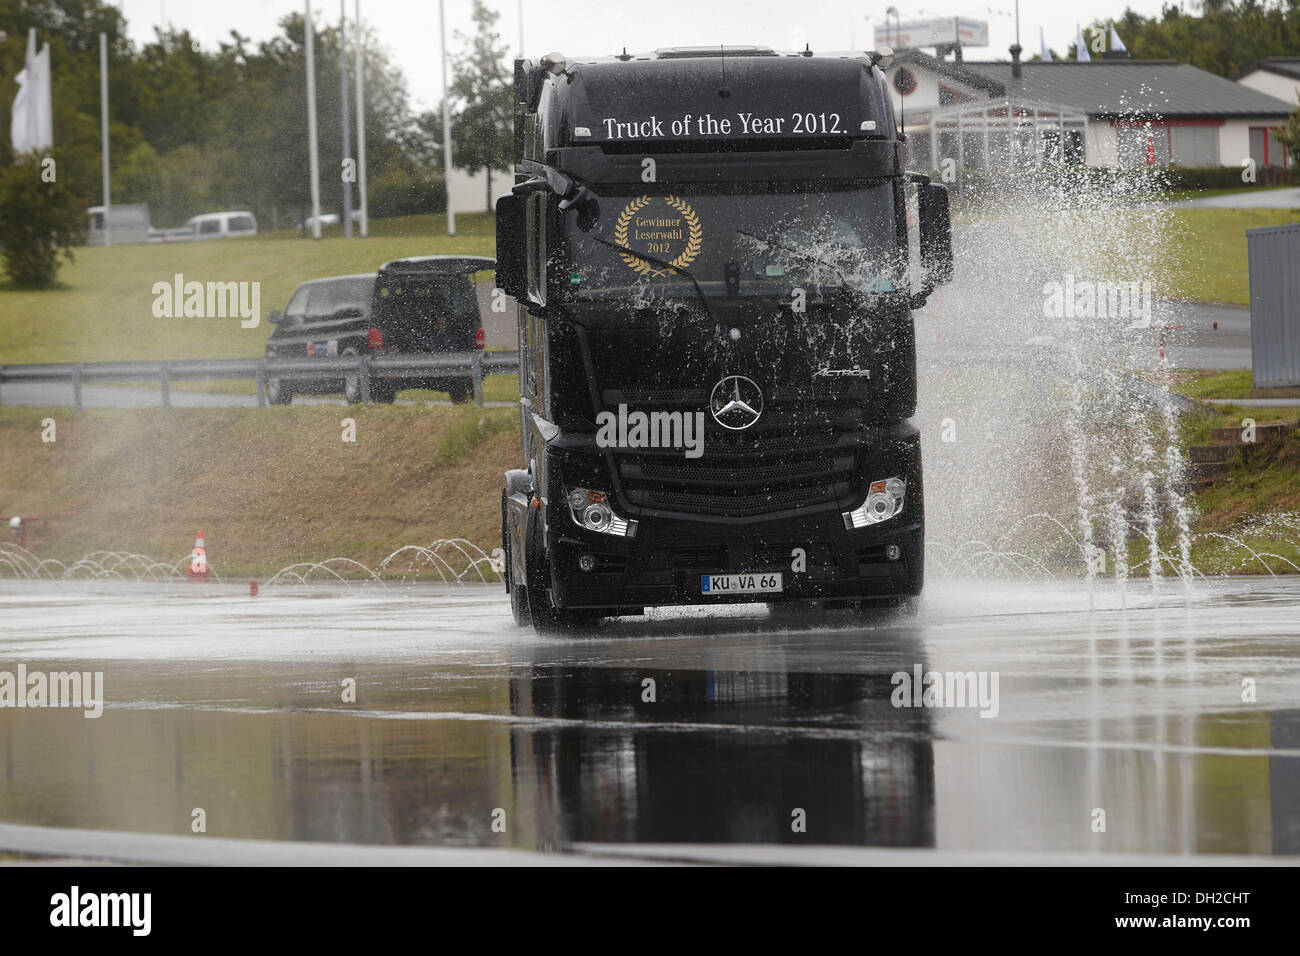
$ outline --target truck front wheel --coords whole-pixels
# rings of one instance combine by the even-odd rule
[[[550,599],[547,586],[550,578],[548,561],[541,543],[541,525],[542,521],[540,509],[530,508],[529,530],[526,554],[527,581],[526,592],[527,609],[533,626],[538,633],[545,634],[568,633],[594,627],[600,619],[600,615],[585,611],[554,607]]]

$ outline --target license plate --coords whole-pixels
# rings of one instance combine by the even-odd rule
[[[326,341],[308,342],[307,353],[308,357],[336,357],[338,353],[337,344],[337,340],[330,340]]]
[[[706,595],[716,595],[721,596],[737,594],[782,592],[783,588],[782,574],[775,572],[734,574],[702,575],[701,582],[702,593]]]

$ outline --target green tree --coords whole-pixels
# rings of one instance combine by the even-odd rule
[[[1201,16],[1194,16],[1174,4],[1165,5],[1159,18],[1141,16],[1129,8],[1115,21],[1096,21],[1085,31],[1089,41],[1095,31],[1102,31],[1108,36],[1112,22],[1132,57],[1139,59],[1174,59],[1222,76],[1231,76],[1256,61],[1269,56],[1293,56],[1300,47],[1300,1],[1292,0],[1203,0],[1199,4]],[[1071,40],[1071,59],[1074,54]]]
[[[494,27],[500,15],[478,0],[474,0],[473,13],[475,32],[472,38],[457,32],[456,37],[460,42],[469,44],[469,50],[453,59],[453,77],[450,87],[453,102],[458,104],[452,131],[454,165],[467,170],[483,169],[486,175],[487,203],[491,209],[492,170],[510,167],[513,144],[513,73],[504,65],[507,51]]]
[[[1290,115],[1288,125],[1276,134],[1279,141],[1285,146],[1290,159],[1290,169],[1292,182],[1300,184],[1300,95],[1298,95],[1297,110]]]
[[[252,209],[264,223],[305,217],[310,192],[307,174],[304,23],[299,13],[281,19],[279,35],[258,44],[233,31],[215,50],[196,47],[193,37],[184,31],[161,30],[139,49],[130,42],[118,6],[101,0],[0,0],[0,27],[10,38],[0,46],[0,130],[7,134],[17,72],[22,69],[27,29],[36,27],[41,42],[50,42],[53,73],[54,141],[62,154],[58,176],[89,206],[101,202],[98,32],[109,36],[110,137],[115,201],[148,203],[154,225],[174,225],[215,205]],[[414,183],[427,181],[433,166],[410,109],[405,80],[369,28],[364,27],[367,159],[371,179],[387,174]],[[338,202],[342,190],[339,59],[339,30],[317,22],[315,34],[322,193],[327,207]],[[12,160],[8,135],[0,135],[0,165]]]
[[[44,289],[54,287],[61,256],[72,259],[72,247],[82,241],[87,225],[82,201],[65,184],[59,173],[59,153],[50,154],[55,165],[49,166],[41,155],[33,153],[17,156],[13,163],[0,168],[0,234],[3,238],[3,262],[11,283],[20,288]]]

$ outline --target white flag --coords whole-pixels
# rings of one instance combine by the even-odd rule
[[[1043,33],[1043,28],[1040,26],[1040,38],[1041,58],[1043,62],[1052,62],[1052,55],[1050,50],[1046,45]]]
[[[1113,24],[1110,29],[1110,49],[1113,51],[1127,52],[1127,49],[1120,38]]]
[[[29,32],[28,41],[23,70],[16,74],[15,80],[19,88],[13,103],[11,121],[11,141],[15,153],[26,153],[34,148],[31,144],[34,138],[32,126],[33,115],[31,75],[36,52],[35,39],[35,29]]]
[[[11,141],[15,153],[24,153],[51,148],[52,144],[52,83],[49,44],[44,44],[39,54],[36,53],[35,29],[29,32],[24,69],[15,76],[20,89],[14,99],[11,120]]]
[[[1081,28],[1076,25],[1077,32],[1076,51],[1076,59],[1080,62],[1090,62],[1091,58]]]

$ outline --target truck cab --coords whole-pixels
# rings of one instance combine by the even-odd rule
[[[909,607],[922,589],[924,528],[919,440],[909,420],[916,406],[915,310],[952,274],[947,194],[942,186],[903,169],[904,152],[882,70],[891,52],[837,56],[779,53],[762,47],[712,47],[570,61],[561,55],[516,63],[516,185],[497,205],[497,284],[519,303],[522,463],[505,474],[501,513],[508,589],[517,622],[552,631],[655,606],[748,603]]]

